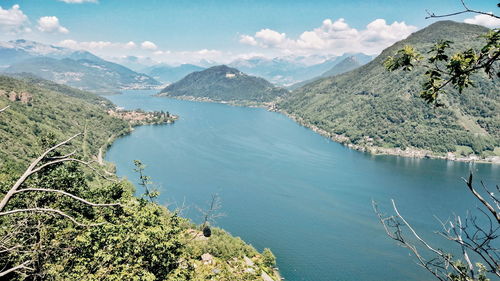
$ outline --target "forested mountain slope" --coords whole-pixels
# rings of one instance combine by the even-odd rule
[[[34,157],[34,153],[40,152],[40,138],[47,137],[51,139],[63,139],[78,133],[85,133],[84,141],[80,143],[82,149],[86,149],[85,154],[96,155],[99,147],[105,144],[110,136],[122,134],[128,131],[129,127],[127,122],[109,116],[105,110],[113,105],[107,100],[89,93],[40,79],[33,78],[17,79],[0,75],[0,108],[10,105],[8,109],[3,112],[0,121],[0,158],[2,162],[7,159],[25,163]]]
[[[215,101],[240,102],[244,101],[257,102],[268,102],[273,100],[288,93],[288,91],[282,88],[276,87],[265,79],[245,74],[236,69],[228,67],[224,65],[219,65],[202,71],[191,73],[179,81],[168,86],[161,91],[160,96],[181,97],[187,97],[203,99],[204,98]]]
[[[153,197],[147,196],[143,188],[136,191],[131,183],[112,174],[111,165],[99,163],[95,158],[100,148],[108,143],[113,137],[130,131],[129,123],[109,115],[108,110],[115,108],[109,101],[93,94],[32,77],[18,78],[0,76],[0,169],[0,198],[6,198],[7,191],[11,190],[29,163],[49,147],[78,133],[83,134],[46,156],[38,167],[68,156],[86,162],[90,161],[88,166],[78,162],[58,163],[46,166],[26,179],[5,207],[0,210],[0,250],[0,272],[3,280],[224,280],[262,280],[262,276],[274,276],[275,258],[269,250],[260,255],[252,246],[222,230],[212,227],[210,238],[205,237],[198,226],[179,216],[177,212],[156,204]],[[95,203],[116,204],[112,206],[92,206],[59,192],[65,192]],[[14,272],[3,275],[6,271],[23,264]],[[40,211],[40,208],[63,212]],[[27,211],[7,214],[22,209]]]
[[[441,21],[433,24],[413,34],[383,51],[378,57],[368,64],[347,73],[315,81],[296,90],[278,103],[278,108],[294,117],[304,124],[319,130],[339,141],[359,149],[382,153],[406,154],[410,156],[444,156],[449,152],[465,155],[472,153],[486,157],[497,154],[500,143],[500,87],[498,79],[489,80],[482,74],[474,76],[475,87],[468,88],[461,94],[454,90],[448,91],[444,98],[446,106],[437,108],[427,103],[419,97],[424,69],[420,67],[412,72],[387,72],[382,64],[387,57],[393,55],[405,45],[413,45],[418,51],[425,53],[439,40],[452,40],[454,48],[461,50],[480,46],[482,41],[481,35],[489,30],[480,26],[448,21]]]

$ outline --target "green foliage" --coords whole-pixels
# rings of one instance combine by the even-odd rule
[[[205,98],[215,101],[241,101],[264,102],[268,102],[273,100],[277,97],[287,94],[287,90],[273,86],[272,84],[264,79],[247,75],[233,68],[222,65],[223,66],[215,66],[202,71],[191,73],[179,81],[170,85],[163,89],[159,95],[163,96]]]
[[[402,49],[398,51],[394,57],[390,56],[384,61],[384,65],[388,70],[393,71],[397,69],[401,68],[405,71],[411,71],[414,67],[417,62],[423,58],[412,46],[406,45]]]
[[[272,267],[276,266],[276,258],[269,248],[265,248],[263,251],[262,255],[263,257],[263,263],[268,267]]]
[[[139,183],[138,183],[144,190],[142,197],[143,198],[147,197],[151,202],[155,202],[153,200],[159,196],[159,191],[151,188],[153,183],[152,182],[150,177],[146,175],[144,175],[144,170],[146,166],[140,161],[138,160],[134,160],[134,164],[135,166],[134,171],[138,173],[139,175]]]
[[[428,53],[431,55],[427,58],[428,64],[424,66],[427,70],[425,74],[427,78],[423,85],[423,90],[420,95],[429,103],[434,103],[437,105],[443,105],[438,100],[439,95],[445,93],[444,88],[449,85],[456,89],[461,94],[464,89],[474,85],[471,76],[481,70],[485,72],[489,78],[493,78],[496,64],[500,59],[500,29],[494,29],[482,36],[486,41],[479,51],[474,48],[469,48],[464,51],[457,52],[449,56],[447,52],[453,42],[446,40],[441,40],[433,46]],[[403,49],[399,50],[394,58],[390,56],[383,62],[387,70],[394,71],[400,68],[405,71],[412,71],[416,62],[420,61],[423,57],[412,46],[406,45]],[[495,75],[500,78],[500,71]]]
[[[262,265],[253,272],[246,272],[245,264],[240,260],[244,256],[253,257],[257,260],[258,252],[251,246],[219,229],[213,229],[212,235],[207,241],[197,241],[186,235],[186,231],[194,226],[173,212],[153,202],[156,195],[151,189],[151,179],[143,173],[146,166],[139,161],[135,161],[140,183],[146,190],[145,195],[149,200],[134,197],[135,190],[131,183],[116,179],[105,179],[86,167],[76,163],[68,163],[49,166],[28,179],[21,188],[47,188],[61,190],[95,203],[121,203],[117,207],[93,207],[60,194],[48,192],[21,192],[10,199],[7,209],[42,207],[58,209],[86,225],[94,224],[98,225],[82,227],[61,216],[44,213],[19,213],[7,216],[0,216],[0,234],[2,246],[17,246],[12,250],[0,256],[1,268],[10,268],[29,260],[30,270],[22,270],[8,275],[9,280],[203,280],[210,276],[216,280],[260,280],[260,267],[269,271],[273,270]],[[0,106],[11,105],[9,109],[0,114],[0,151],[2,162],[0,166],[0,197],[10,189],[30,160],[49,147],[82,129],[89,128],[80,140],[76,139],[69,146],[51,153],[48,157],[59,157],[75,150],[81,159],[89,159],[114,136],[128,132],[128,122],[106,115],[107,102],[102,103],[83,92],[42,81],[36,84],[21,80],[0,76],[0,90],[7,92],[28,92],[33,95],[32,105],[9,101],[4,97],[0,97]],[[218,264],[218,273],[214,273],[213,268],[201,265],[199,259],[203,253],[210,253],[216,257]],[[96,165],[96,169],[103,175],[102,167]]]
[[[350,72],[336,76],[322,79],[299,88],[278,103],[278,108],[296,117],[306,125],[315,126],[333,135],[343,135],[343,142],[366,147],[399,148],[416,148],[442,154],[455,151],[457,145],[470,147],[478,155],[487,155],[500,145],[500,87],[497,81],[491,80],[483,73],[476,73],[471,76],[474,81],[475,88],[464,88],[464,95],[452,90],[441,102],[445,107],[430,107],[419,95],[422,78],[427,70],[418,64],[414,64],[417,51],[426,51],[436,48],[436,42],[447,39],[453,34],[453,50],[473,47],[477,49],[486,43],[482,35],[488,32],[487,28],[467,24],[446,21],[433,24],[386,49],[373,61]],[[402,49],[412,55],[403,60],[412,62],[413,71],[400,71],[388,72],[383,65],[387,58]],[[439,47],[434,53],[439,53],[435,60],[443,58]],[[405,47],[413,45],[414,52]],[[399,60],[395,58],[392,63]]]
[[[77,139],[75,145],[80,155],[87,157],[98,154],[99,148],[107,145],[109,137],[118,136],[129,132],[129,126],[127,122],[110,116],[104,111],[109,105],[109,101],[105,102],[99,97],[91,98],[88,93],[62,86],[57,87],[49,82],[38,82],[32,79],[20,80],[0,75],[0,90],[8,94],[12,92],[21,93],[26,92],[33,96],[31,103],[23,103],[18,101],[12,102],[4,95],[0,94],[0,107],[10,105],[9,109],[3,112],[0,119],[0,163],[11,161],[21,164],[26,163],[42,150],[38,141],[41,136],[49,136],[54,140],[61,140],[78,133],[84,133],[84,137]]]

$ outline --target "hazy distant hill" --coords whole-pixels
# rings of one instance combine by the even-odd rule
[[[262,102],[268,102],[273,100],[277,97],[285,95],[289,92],[282,88],[276,87],[265,79],[248,75],[236,69],[222,65],[212,67],[202,71],[191,73],[179,81],[168,86],[160,92],[160,96],[186,97],[197,98],[207,98],[211,100],[218,101],[241,102],[241,101]]]
[[[24,40],[17,40],[0,44],[0,65],[4,65],[6,73],[30,73],[42,78],[81,89],[101,93],[108,93],[113,92],[119,89],[138,88],[147,88],[160,85],[160,83],[147,75],[138,73],[118,64],[104,60],[86,51],[77,51],[65,48]]]
[[[160,65],[154,66],[144,69],[144,72],[155,79],[164,83],[170,83],[175,82],[181,79],[192,72],[205,70],[205,68],[196,65],[188,64],[181,64],[183,65],[176,66]]]
[[[341,56],[330,58],[321,56],[303,57],[286,57],[270,59],[259,57],[248,59],[243,59],[237,60],[229,64],[230,67],[234,67],[246,73],[264,78],[277,85],[285,86],[289,86],[296,83],[317,77],[327,71],[346,58],[352,56],[356,57],[361,64],[364,64],[370,61],[373,57],[360,53],[355,54],[346,54]]]
[[[287,89],[293,90],[312,82],[322,78],[327,77],[333,76],[347,72],[352,70],[362,65],[357,58],[353,56],[349,56],[333,66],[331,69],[325,72],[319,76],[309,80],[303,81],[292,85]]]
[[[404,148],[425,149],[440,153],[453,152],[467,154],[473,152],[485,156],[499,154],[499,149],[493,153],[494,148],[500,146],[500,86],[498,80],[488,80],[483,74],[473,77],[477,88],[470,88],[459,94],[455,91],[450,91],[445,95],[447,107],[435,108],[420,98],[423,69],[419,68],[412,72],[387,72],[382,64],[385,59],[407,44],[412,45],[425,54],[433,44],[442,38],[454,41],[457,49],[463,50],[472,46],[480,46],[481,41],[480,36],[489,30],[481,26],[445,21],[433,24],[386,49],[373,61],[352,71],[332,77],[324,78],[306,85],[294,91],[277,106],[300,119],[307,125],[315,126],[329,134],[343,136],[337,139],[343,142],[355,144],[361,147]]]

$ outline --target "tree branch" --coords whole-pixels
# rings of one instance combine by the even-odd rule
[[[0,108],[0,113],[4,111],[10,107],[10,105],[9,105],[5,107],[1,109]]]
[[[0,272],[0,277],[2,277],[10,273],[18,270],[23,269],[33,270],[34,269],[26,266],[30,263],[30,261],[26,261],[21,264],[11,268],[4,271]]]
[[[100,207],[119,206],[123,206],[119,203],[94,203],[86,200],[70,193],[60,190],[55,189],[37,188],[24,188],[26,189],[21,189],[16,191],[15,194],[23,192],[34,192],[32,191],[49,192],[58,193],[67,196],[84,203],[85,204],[95,207]]]
[[[105,224],[106,223],[88,224],[84,224],[77,221],[76,219],[69,215],[59,210],[50,208],[28,208],[24,209],[18,209],[2,212],[0,212],[0,216],[9,215],[17,213],[28,212],[32,212],[51,213],[55,213],[60,215],[68,219],[78,226],[86,227],[89,226],[96,226]]]
[[[462,11],[446,14],[440,15],[436,15],[432,12],[427,10],[426,11],[428,15],[426,18],[426,19],[433,18],[440,18],[453,16],[467,13],[471,13],[485,15],[490,16],[494,18],[500,19],[500,17],[493,14],[494,13],[489,13],[475,10],[471,9],[466,5],[464,0],[461,0],[462,5],[464,8],[464,10]]]
[[[468,179],[463,179],[470,190],[477,199],[488,209],[497,220],[497,221],[500,225],[500,213],[493,208],[473,187],[472,182],[473,177],[472,172],[471,172]]]

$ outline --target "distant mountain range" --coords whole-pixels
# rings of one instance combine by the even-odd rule
[[[497,79],[489,80],[483,72],[473,77],[475,87],[466,88],[461,95],[457,90],[449,90],[442,98],[446,106],[437,108],[427,103],[419,96],[422,86],[425,69],[418,67],[413,72],[388,72],[382,64],[386,58],[393,55],[405,45],[412,45],[422,53],[426,53],[438,40],[451,40],[456,42],[450,52],[467,49],[472,47],[479,48],[483,42],[481,36],[490,30],[481,26],[449,21],[441,21],[433,24],[413,34],[383,51],[379,56],[369,63],[346,73],[316,80],[297,89],[277,104],[278,108],[297,119],[301,123],[356,148],[373,152],[416,156],[467,157],[471,154],[482,157],[500,156],[500,85]]]
[[[311,79],[319,76],[331,69],[341,61],[349,57],[354,57],[361,65],[371,61],[373,57],[359,53],[354,54],[345,54],[341,56],[329,58],[319,57],[315,58],[307,57],[288,57],[269,59],[259,57],[243,60],[237,60],[229,64],[229,66],[234,67],[246,73],[264,78],[277,85],[285,86],[289,86],[299,82]],[[310,60],[316,61],[311,63]]]
[[[181,80],[170,85],[165,88],[160,92],[159,96],[164,96],[204,100],[231,102],[241,103],[242,102],[252,102],[259,103],[272,101],[278,97],[288,94],[287,90],[282,88],[276,87],[265,79],[248,75],[236,69],[223,65],[212,67],[202,71],[191,73]]]
[[[47,45],[32,41],[22,40],[18,40],[0,43],[0,65],[5,73],[29,73],[42,78],[81,89],[101,93],[110,93],[122,89],[145,88],[158,87],[160,83],[148,75],[135,72],[121,65],[104,60],[86,51],[77,51],[70,49],[51,45]]]
[[[338,75],[352,70],[357,68],[363,65],[355,56],[349,56],[336,64],[329,70],[323,73],[317,77],[307,80],[294,84],[288,87],[289,90],[293,90],[312,82],[318,80],[322,78]]]
[[[164,83],[172,83],[177,81],[189,74],[196,71],[201,71],[205,69],[205,68],[191,64],[184,64],[177,66],[161,65],[157,65],[153,66],[143,69],[143,72],[147,74],[155,79]]]

